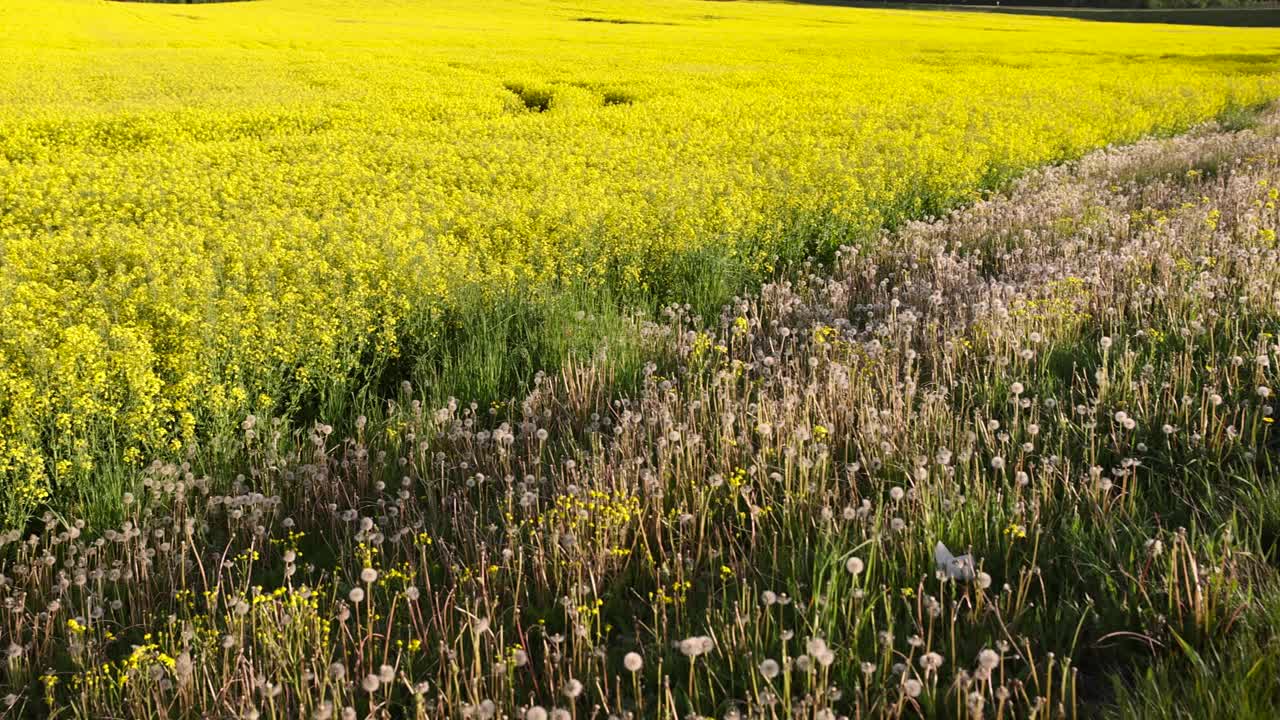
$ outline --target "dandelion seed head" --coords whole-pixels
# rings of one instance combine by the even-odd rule
[[[628,671],[634,673],[639,672],[643,666],[643,659],[641,655],[635,652],[628,652],[624,657],[623,662],[624,668]]]
[[[921,656],[918,661],[921,668],[927,672],[937,672],[942,666],[944,661],[941,655],[935,652],[930,652]]]

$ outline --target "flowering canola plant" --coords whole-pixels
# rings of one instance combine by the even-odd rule
[[[1183,135],[1092,152],[1077,161],[1030,172],[988,200],[840,249],[829,266],[799,265],[726,305],[715,323],[676,303],[644,324],[642,381],[631,388],[602,361],[539,376],[506,402],[435,401],[413,384],[345,428],[248,415],[236,427],[239,462],[218,464],[204,453],[145,466],[114,521],[46,510],[24,526],[0,530],[0,716],[6,718],[160,718],[561,720],[619,718],[752,720],[1280,717],[1280,502],[1275,401],[1280,372],[1280,108],[1237,131],[1209,123]]]
[[[59,493],[82,493],[106,467],[187,453],[249,412],[286,413],[313,398],[358,393],[389,367],[412,368],[454,317],[516,291],[578,287],[630,303],[681,299],[704,278],[764,278],[778,260],[836,248],[891,225],[968,202],[1024,169],[1151,133],[1167,133],[1280,95],[1273,39],[1261,30],[1092,24],[1036,17],[870,10],[761,3],[607,0],[585,9],[543,0],[523,3],[293,0],[188,6],[106,3],[89,0],[9,0],[0,23],[0,512],[13,524]]]

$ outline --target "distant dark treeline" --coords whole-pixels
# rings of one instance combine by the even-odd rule
[[[1000,0],[999,5],[1021,7],[1064,7],[1086,9],[1170,9],[1275,8],[1280,7],[1280,3],[1275,0]],[[963,0],[905,0],[905,4],[993,5],[997,4],[996,0],[974,0],[970,3]]]

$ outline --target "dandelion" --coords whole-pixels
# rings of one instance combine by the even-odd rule
[[[372,674],[368,674],[362,679],[361,686],[365,692],[372,694],[378,690],[381,684],[381,681],[378,675]]]
[[[174,665],[174,670],[177,677],[184,682],[190,679],[194,671],[194,664],[189,652],[184,651],[179,654],[175,660]]]
[[[820,654],[825,653],[828,649],[826,642],[821,638],[815,637],[809,639],[806,643],[806,650],[810,655],[815,657]]]
[[[942,666],[944,662],[942,656],[935,652],[930,652],[921,656],[918,661],[919,665],[926,673],[938,671]]]
[[[643,659],[641,655],[635,652],[629,652],[624,656],[623,663],[626,670],[632,673],[639,672],[643,666]]]
[[[348,597],[351,602],[357,604],[363,601],[365,597],[365,591],[359,587],[352,587],[348,593]]]
[[[360,577],[361,581],[367,584],[371,584],[377,580],[378,576],[377,571],[371,568],[364,568],[361,572]]]
[[[845,562],[845,567],[848,572],[853,575],[858,575],[864,570],[864,562],[859,557],[851,557]]]
[[[562,689],[562,693],[569,699],[575,699],[581,695],[584,689],[583,685],[580,681],[571,678],[566,683]]]
[[[981,667],[988,671],[992,671],[1000,664],[1000,654],[988,648],[983,650],[979,653],[978,662]]]
[[[524,715],[525,720],[548,720],[548,712],[541,706],[536,705],[527,709]]]
[[[770,659],[766,659],[759,664],[759,671],[766,680],[772,680],[777,677],[780,672],[780,667],[777,661]]]
[[[710,636],[700,636],[697,640],[698,644],[699,654],[706,654],[712,652],[715,647],[715,642]]]
[[[1153,559],[1160,557],[1164,549],[1162,541],[1158,539],[1153,539],[1146,540],[1145,544],[1145,548],[1149,557]]]
[[[917,679],[913,678],[909,678],[904,681],[903,686],[905,692],[908,697],[913,698],[919,697],[923,689],[923,684]]]

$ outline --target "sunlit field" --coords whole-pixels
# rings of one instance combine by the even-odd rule
[[[748,2],[429,2],[281,0],[185,5],[69,0],[9,0],[0,5],[0,704],[0,718],[466,718],[479,720],[1280,717],[1280,490],[1274,392],[1280,388],[1280,114],[1280,31]]]
[[[620,365],[631,343],[617,334],[619,309],[680,300],[706,312],[790,260],[870,237],[880,228],[971,200],[1025,168],[1147,133],[1167,133],[1280,94],[1275,35],[1267,31],[1088,24],[1054,19],[871,11],[759,3],[359,3],[289,0],[194,6],[19,0],[0,8],[0,249],[0,500],[11,523],[47,502],[101,504],[124,488],[126,469],[157,457],[183,458],[247,415],[348,415],[355,402],[384,396],[405,378],[434,395],[494,399],[568,358],[608,347]]]

